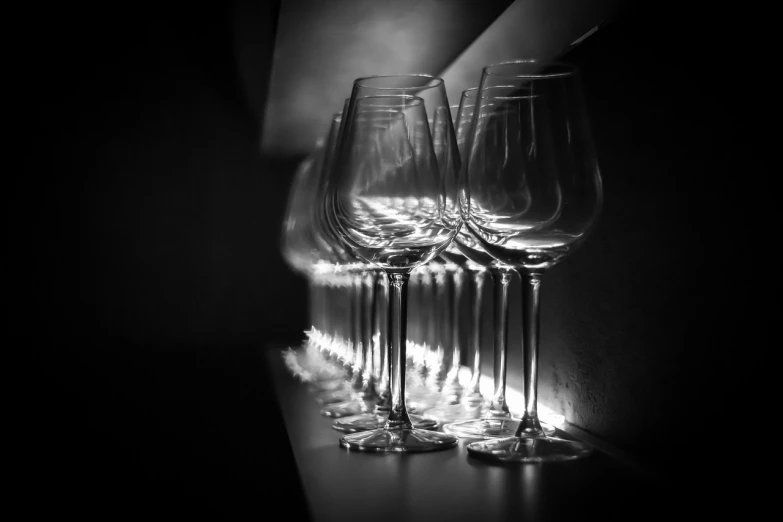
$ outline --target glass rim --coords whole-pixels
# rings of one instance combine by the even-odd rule
[[[477,87],[473,89],[471,89],[469,94],[466,92],[464,96],[467,99],[471,101],[500,98],[503,98],[503,96],[487,96],[488,91],[504,89],[512,89],[516,90],[520,88],[518,85],[491,85],[489,86],[485,86],[481,89]],[[480,97],[477,95],[481,93]]]
[[[538,94],[529,94],[531,95],[508,96],[497,96],[490,98],[485,98],[488,99],[505,101],[514,100],[528,100],[538,98],[542,96]]]
[[[359,103],[366,104],[368,100],[385,99],[398,99],[409,100],[413,102],[417,105],[419,104],[423,104],[424,100],[420,97],[415,95],[405,94],[383,94],[377,95],[360,96],[355,99],[355,103],[358,105]],[[416,105],[413,105],[409,105],[410,108]]]
[[[575,65],[561,61],[549,61],[545,62],[535,59],[520,59],[493,63],[485,66],[482,70],[483,76],[489,76],[505,78],[516,78],[538,80],[565,78],[573,76],[577,73],[578,69]],[[499,68],[505,66],[521,65],[526,64],[530,65],[539,64],[543,67],[557,67],[565,70],[549,73],[529,73],[505,74],[491,71],[494,68]]]
[[[411,73],[409,74],[392,74],[376,75],[361,77],[354,80],[354,86],[357,86],[381,90],[422,90],[445,85],[443,78],[423,73]],[[403,87],[377,87],[366,85],[365,82],[376,79],[382,79],[385,78],[424,78],[428,79],[427,84],[421,86]]]
[[[487,100],[508,100],[529,99],[540,96],[539,94],[518,94],[496,95],[489,93],[488,91],[496,89],[496,90],[507,89],[512,92],[520,90],[518,86],[496,85],[498,86],[488,86],[481,90],[481,95],[478,99],[480,104]]]
[[[401,114],[408,110],[424,109],[425,103],[421,97],[406,94],[404,95],[375,95],[358,97],[354,105],[353,118],[366,117],[371,114],[390,114],[394,113]],[[397,103],[387,103],[376,101],[379,99],[386,99],[397,100]]]

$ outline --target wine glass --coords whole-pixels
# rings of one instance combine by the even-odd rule
[[[485,401],[480,391],[481,369],[482,312],[483,308],[483,296],[484,282],[487,272],[487,267],[473,261],[467,256],[457,242],[458,235],[450,246],[462,255],[466,260],[463,266],[470,274],[472,306],[470,311],[469,336],[473,356],[471,360],[471,378],[462,397],[462,404],[469,413],[468,417],[481,415]],[[479,87],[473,87],[465,90],[461,93],[459,105],[452,106],[452,116],[454,123],[458,150],[461,159],[465,158],[465,144],[470,131],[470,126],[475,105],[475,92]],[[465,235],[467,230],[461,227],[459,235]]]
[[[348,449],[389,452],[423,452],[447,449],[456,446],[457,440],[453,435],[414,428],[405,405],[407,299],[408,281],[411,271],[435,258],[453,239],[461,224],[446,217],[442,175],[435,152],[424,102],[421,97],[403,94],[358,97],[355,83],[339,153],[334,185],[327,195],[328,215],[345,240],[361,257],[385,270],[389,281],[389,332],[392,403],[388,418],[383,428],[343,435],[340,440],[341,446]]]
[[[281,252],[285,261],[293,271],[307,279],[309,288],[311,329],[308,333],[309,338],[302,351],[289,349],[283,353],[286,364],[300,379],[317,387],[331,387],[345,377],[343,369],[334,365],[323,356],[317,341],[320,337],[314,333],[327,328],[329,317],[323,303],[323,297],[327,289],[322,276],[324,266],[328,266],[330,262],[329,253],[319,248],[313,234],[311,217],[308,210],[317,198],[313,183],[317,176],[322,164],[324,153],[324,141],[320,140],[316,143],[315,150],[298,165],[290,190],[281,230]]]
[[[383,75],[359,78],[354,81],[351,96],[344,107],[344,115],[352,109],[351,100],[369,96],[415,95],[421,97],[424,102],[435,155],[446,194],[444,201],[443,216],[451,227],[457,226],[460,220],[456,186],[456,178],[460,162],[450,107],[442,79],[422,74],[405,74],[401,75]],[[445,374],[446,350],[440,346],[449,333],[438,328],[438,323],[430,321],[422,328],[423,342],[412,346],[417,377],[407,388],[408,406],[410,411],[423,414],[440,400],[439,393]],[[436,293],[449,289],[434,282],[443,277],[444,265],[437,258],[415,270],[413,286],[418,291],[419,305],[429,313],[439,312]],[[441,302],[449,302],[449,296],[442,296]]]
[[[481,415],[485,400],[480,390],[480,384],[482,372],[481,365],[482,318],[484,281],[487,273],[487,267],[472,260],[466,256],[456,239],[452,244],[466,259],[465,268],[470,272],[471,292],[472,301],[470,327],[470,340],[473,356],[471,361],[471,378],[466,390],[463,394],[462,403],[468,411]],[[469,132],[475,105],[475,93],[479,87],[473,87],[464,90],[461,94],[459,103],[452,112],[459,154],[461,159],[465,159],[465,145]],[[467,229],[463,227],[459,232],[463,235],[467,234]]]
[[[436,302],[440,303],[441,321],[442,325],[439,350],[448,356],[441,368],[440,396],[435,404],[425,411],[425,415],[446,423],[477,418],[481,416],[484,403],[479,387],[481,371],[480,348],[481,330],[480,326],[482,306],[482,285],[486,269],[470,261],[457,247],[456,242],[452,242],[440,256],[442,262],[439,276]],[[464,285],[470,273],[472,296],[474,300],[470,310],[471,319],[469,323],[471,339],[473,343],[473,369],[467,390],[463,390],[460,378],[462,351],[462,339],[460,329],[460,315],[466,294]],[[472,113],[472,104],[467,105],[462,103],[450,106],[449,111],[455,130],[456,144],[460,158]],[[453,183],[448,183],[446,187],[447,192],[456,202],[456,178]],[[463,122],[460,127],[460,117]]]
[[[355,324],[361,324],[361,343],[364,348],[354,355],[362,354],[362,360],[355,359],[357,368],[363,368],[364,372],[356,371],[352,380],[352,388],[356,392],[339,402],[333,403],[322,409],[322,414],[336,419],[332,425],[334,429],[349,433],[379,428],[385,424],[391,405],[391,396],[388,357],[385,348],[386,335],[385,299],[387,292],[384,271],[370,267],[364,262],[361,266],[363,288],[359,289],[362,302],[353,307],[353,314],[360,310],[363,315],[359,318],[354,316]],[[325,200],[323,196],[329,189],[332,173],[336,162],[337,150],[344,128],[343,114],[347,109],[350,99],[345,99],[343,112],[333,114],[325,144],[324,163],[320,178],[315,182],[321,197],[312,207],[320,228],[319,238],[334,249],[356,257],[350,250],[350,246],[344,243],[326,215]],[[439,425],[437,421],[411,415],[411,420],[417,429],[436,429]],[[361,383],[356,380],[359,376],[363,377]]]
[[[352,415],[368,409],[367,403],[375,403],[376,397],[374,362],[370,349],[372,335],[370,314],[374,295],[374,280],[366,262],[356,257],[336,238],[323,219],[323,191],[325,187],[324,178],[328,176],[333,162],[333,150],[342,114],[338,113],[332,116],[326,139],[321,141],[318,167],[309,182],[309,190],[316,195],[306,205],[306,213],[309,218],[309,231],[317,247],[331,259],[331,270],[327,272],[332,287],[343,293],[341,300],[347,302],[346,313],[335,325],[335,333],[325,346],[342,362],[349,377],[348,382],[343,381],[336,385],[332,385],[315,399],[325,405],[321,413],[332,418]],[[331,303],[330,308],[340,308]]]
[[[510,285],[514,274],[513,267],[497,261],[486,252],[467,227],[462,227],[453,244],[469,259],[468,267],[473,268],[475,285],[480,285],[488,271],[494,288],[493,345],[493,372],[494,380],[493,393],[490,403],[480,419],[471,418],[449,422],[443,425],[443,431],[465,438],[501,438],[514,435],[521,420],[512,416],[506,398],[508,335],[508,309]],[[479,88],[472,88],[464,91],[461,96],[457,123],[457,140],[461,155],[465,157]],[[480,337],[474,339],[474,359],[473,374],[470,387],[478,393],[480,376]],[[514,87],[492,86],[484,89],[483,96],[490,104],[492,98],[508,94]],[[476,334],[480,335],[480,311],[475,311],[474,322]],[[555,428],[544,424],[544,429],[550,434],[555,433]]]
[[[465,275],[465,266],[467,259],[451,242],[439,257],[439,269],[436,275],[436,309],[439,313],[441,327],[439,331],[437,350],[442,354],[443,363],[439,370],[437,386],[442,395],[436,412],[443,417],[449,417],[450,406],[459,404],[462,394],[462,387],[459,381],[459,374],[462,353],[459,323],[459,313],[462,304]],[[451,152],[450,158],[453,164],[445,167],[454,169],[455,175],[443,178],[447,209],[454,214],[454,219],[458,219],[458,203],[456,174],[459,170],[460,159],[457,133],[442,132],[446,129],[454,128],[455,118],[458,114],[458,107],[450,106],[443,106],[436,112],[436,118],[449,119],[453,126],[436,125],[433,140],[436,151],[442,150]]]
[[[317,184],[329,159],[330,145],[324,140],[319,140],[313,152],[298,166],[290,192],[282,229],[281,250],[290,267],[307,278],[310,285],[310,297],[313,321],[303,353],[288,350],[283,353],[287,365],[316,393],[316,400],[323,405],[348,400],[354,390],[345,383],[346,376],[356,376],[362,372],[353,372],[356,361],[354,346],[359,336],[355,333],[359,324],[355,316],[361,305],[351,296],[355,282],[351,275],[352,259],[323,239],[322,221],[312,210],[321,199]],[[335,299],[351,303],[348,316],[340,314],[342,308],[328,304]]]
[[[542,428],[537,411],[537,385],[540,287],[543,274],[582,244],[596,222],[602,203],[601,179],[583,103],[578,71],[573,66],[561,63],[541,64],[534,59],[490,65],[483,69],[473,121],[464,174],[460,179],[460,203],[464,224],[484,250],[494,259],[517,270],[522,280],[523,335],[524,413],[513,437],[469,443],[467,449],[471,455],[499,461],[530,462],[568,460],[587,456],[593,450],[588,444],[547,435]],[[513,91],[504,96],[483,97],[483,91],[494,85],[512,86]]]

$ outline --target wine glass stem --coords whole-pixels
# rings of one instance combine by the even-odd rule
[[[473,273],[472,284],[473,282],[473,300],[471,312],[471,341],[473,352],[473,359],[471,379],[469,386],[470,393],[476,395],[480,394],[481,364],[482,317],[483,295],[483,284],[487,270],[478,270]]]
[[[346,344],[341,341],[345,336],[345,329],[349,322],[351,310],[349,296],[346,291],[346,288],[337,281],[333,281],[330,290],[330,301],[341,303],[341,306],[334,306],[332,316],[332,326],[330,334],[335,341],[339,340],[341,345]],[[346,370],[350,370],[350,362],[347,358],[347,352],[339,354],[341,357],[345,357],[345,364]]]
[[[311,328],[317,329],[319,321],[318,316],[320,302],[319,301],[319,290],[316,278],[312,277],[308,281],[308,305],[309,303],[308,315],[309,323]]]
[[[325,334],[329,333],[330,323],[330,317],[328,312],[328,308],[326,305],[328,301],[328,286],[324,280],[320,280],[318,285],[319,291],[318,313],[319,321],[317,326],[321,333]]]
[[[372,270],[369,274],[372,287],[372,310],[370,320],[370,351],[373,362],[373,376],[377,392],[380,392],[381,371],[382,355],[377,343],[379,338],[379,331],[380,325],[379,318],[380,306],[379,302],[380,292],[378,270]]]
[[[453,284],[452,290],[453,294],[451,313],[451,323],[452,331],[451,336],[453,348],[452,357],[452,366],[451,370],[455,379],[460,367],[461,359],[461,342],[459,324],[459,318],[462,301],[463,288],[464,284],[464,271],[459,268],[452,274]]]
[[[437,314],[439,324],[436,347],[439,354],[440,364],[436,380],[433,384],[439,390],[444,383],[449,369],[448,365],[450,361],[448,350],[453,346],[453,340],[451,337],[451,304],[453,301],[453,281],[448,270],[444,267],[442,272],[436,278],[433,303]]]
[[[361,274],[352,274],[352,297],[351,336],[353,341],[354,359],[352,378],[351,384],[356,391],[360,390],[363,384],[364,356],[362,345],[362,308],[364,304],[363,299],[363,286]]]
[[[362,321],[362,343],[364,354],[364,380],[362,390],[364,399],[369,400],[373,399],[376,393],[375,364],[372,339],[373,335],[375,308],[375,280],[373,271],[365,271],[362,275],[363,292]]]
[[[387,415],[391,407],[391,384],[390,370],[391,346],[388,340],[388,309],[389,295],[385,272],[381,271],[376,274],[378,287],[376,291],[376,301],[378,308],[376,312],[377,328],[377,342],[376,347],[381,353],[380,382],[378,386],[379,390],[379,398],[376,404],[375,412],[378,414],[383,414]]]
[[[418,374],[424,386],[429,387],[438,379],[432,375],[436,369],[430,365],[433,358],[431,354],[437,354],[438,338],[438,320],[429,320],[425,322],[425,341],[422,345],[422,359]],[[420,297],[420,302],[422,303],[421,310],[419,317],[429,317],[433,318],[437,317],[435,306],[437,300],[435,295],[436,289],[435,279],[428,266],[425,266],[421,276],[421,287],[422,293]]]
[[[462,393],[459,381],[459,373],[462,358],[460,328],[460,313],[463,297],[464,278],[465,274],[464,270],[458,267],[450,274],[451,284],[451,289],[450,314],[448,323],[451,329],[450,338],[452,350],[451,359],[451,363],[444,388],[448,387],[459,399]]]
[[[436,280],[433,274],[425,266],[425,270],[422,276],[423,300],[424,304],[423,309],[424,313],[433,318],[437,317],[435,308],[437,300],[437,289]],[[430,350],[436,351],[439,343],[438,334],[438,320],[426,321],[427,327],[427,339],[425,346]],[[425,357],[425,365],[427,361]]]
[[[539,436],[543,434],[543,430],[539,421],[537,413],[537,378],[539,343],[540,292],[541,274],[521,269],[520,274],[522,283],[523,357],[523,369],[525,400],[525,411],[516,433],[517,437],[530,436]]]
[[[494,345],[493,358],[494,380],[494,393],[489,411],[490,416],[499,417],[508,417],[510,414],[505,395],[506,387],[508,319],[508,292],[513,273],[512,269],[497,267],[490,270],[493,278],[495,299],[494,320]]]
[[[311,318],[311,328],[318,331],[323,331],[324,324],[323,315],[323,309],[322,305],[323,299],[323,287],[319,279],[314,279],[312,287],[313,293],[312,298],[313,300],[312,305],[313,315]]]
[[[385,427],[387,429],[408,429],[412,428],[411,422],[406,409],[405,402],[406,339],[407,317],[407,297],[409,273],[388,272],[389,284],[389,343],[391,348],[390,361],[392,405]]]

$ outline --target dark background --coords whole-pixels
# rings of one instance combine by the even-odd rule
[[[10,341],[33,360],[35,371],[20,390],[36,404],[25,411],[22,434],[32,449],[25,453],[33,485],[46,496],[32,508],[75,512],[88,519],[180,518],[250,520],[267,513],[271,502],[283,503],[293,521],[307,514],[287,439],[263,366],[262,347],[297,342],[306,326],[306,284],[287,269],[279,254],[278,233],[291,174],[300,158],[261,157],[258,146],[259,121],[244,98],[234,62],[231,3],[212,2],[185,9],[136,4],[131,8],[47,9],[24,13],[29,35],[20,45],[21,123],[23,168],[10,176],[18,195],[7,207],[7,240],[13,251]],[[728,63],[748,62],[745,48],[734,38],[713,37],[732,20],[730,12],[690,11],[664,5],[629,10],[568,56],[582,66],[598,148],[607,169],[628,172],[626,182],[607,186],[607,197],[645,203],[644,220],[609,214],[601,218],[661,239],[660,244],[630,240],[616,247],[651,257],[639,279],[667,279],[683,293],[648,308],[649,313],[689,313],[688,328],[673,333],[667,350],[679,353],[665,412],[651,412],[655,422],[640,437],[638,452],[672,465],[683,462],[702,479],[718,466],[712,452],[722,447],[714,437],[703,438],[694,449],[691,434],[713,427],[744,430],[740,405],[729,387],[734,381],[728,347],[747,345],[749,289],[735,280],[747,276],[745,254],[723,245],[746,213],[736,172],[747,171],[751,145],[741,126],[743,83],[720,73]],[[276,9],[273,1],[260,7],[268,24],[258,34],[259,55],[271,57]],[[609,143],[622,146],[606,154]]]
[[[25,414],[26,464],[33,490],[44,494],[29,506],[32,510],[74,515],[92,520],[188,519],[209,520],[256,520],[280,504],[291,520],[302,519],[306,510],[285,429],[263,366],[261,349],[270,344],[298,341],[307,322],[304,282],[289,272],[280,256],[278,233],[294,159],[261,157],[258,147],[259,123],[243,99],[234,62],[232,2],[208,2],[186,7],[143,3],[126,6],[44,8],[19,19],[33,21],[22,66],[31,116],[25,124],[31,147],[25,158],[27,176],[18,177],[21,198],[8,210],[12,243],[21,255],[13,266],[26,276],[15,282],[26,307],[15,306],[10,323],[14,339],[41,368],[23,387],[37,405]],[[269,77],[276,16],[275,2],[260,2],[257,20],[261,60],[258,74]]]

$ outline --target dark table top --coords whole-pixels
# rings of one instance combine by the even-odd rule
[[[320,415],[320,409],[307,387],[285,369],[279,350],[271,349],[268,354],[268,365],[310,512],[314,521],[381,520],[409,521],[454,520],[529,520],[540,521],[572,519],[591,520],[595,519],[644,520],[665,516],[676,505],[660,476],[650,474],[635,465],[598,449],[587,459],[560,463],[500,465],[479,460],[467,454],[463,439],[455,449],[423,454],[372,454],[346,451],[337,445],[341,433],[331,428],[331,419]],[[561,431],[560,436],[575,438]]]

